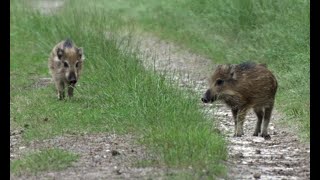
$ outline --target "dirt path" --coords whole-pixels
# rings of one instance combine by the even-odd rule
[[[257,178],[264,179],[310,179],[310,144],[302,144],[298,141],[298,137],[287,129],[279,125],[280,120],[285,120],[275,109],[269,129],[272,139],[267,141],[260,137],[254,137],[252,135],[256,121],[256,115],[251,111],[247,116],[244,129],[245,133],[244,137],[232,137],[234,126],[231,112],[225,105],[217,103],[213,105],[205,105],[200,102],[200,98],[207,88],[207,78],[212,72],[214,65],[211,60],[205,58],[194,54],[180,48],[176,45],[161,40],[154,36],[143,33],[132,36],[134,40],[137,44],[133,46],[139,47],[142,55],[141,59],[145,60],[144,64],[147,68],[151,68],[161,73],[165,73],[170,78],[178,80],[181,88],[191,88],[199,98],[199,106],[202,106],[205,114],[209,118],[217,117],[217,125],[221,131],[225,134],[229,143],[228,148],[229,156],[228,165],[230,169],[228,175],[230,179],[253,179]]]
[[[15,159],[27,152],[38,151],[42,149],[55,148],[63,149],[80,155],[79,160],[70,167],[60,171],[41,172],[37,174],[26,173],[21,176],[11,174],[10,179],[63,179],[67,180],[80,179],[148,179],[163,179],[164,176],[169,176],[175,172],[169,169],[156,167],[139,167],[136,163],[145,160],[152,160],[153,157],[147,151],[145,147],[135,142],[139,138],[128,135],[121,135],[101,133],[99,134],[86,134],[81,136],[71,135],[60,136],[50,139],[38,141],[33,141],[29,143],[20,143],[10,148],[10,159]],[[12,142],[12,138],[10,138],[10,142]]]

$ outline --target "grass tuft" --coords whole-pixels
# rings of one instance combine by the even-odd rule
[[[51,170],[55,171],[64,169],[72,165],[72,163],[76,161],[78,159],[78,155],[59,149],[45,149],[38,152],[30,153],[19,159],[10,162],[10,172],[15,173],[13,174],[19,175],[22,173],[26,173],[35,174],[41,171],[47,171]]]

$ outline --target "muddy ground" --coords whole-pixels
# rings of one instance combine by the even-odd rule
[[[207,87],[207,79],[214,68],[214,64],[211,60],[189,52],[188,50],[183,49],[172,43],[164,41],[150,34],[142,33],[137,33],[133,38],[136,43],[134,46],[138,48],[145,67],[150,69],[154,69],[160,73],[166,73],[168,78],[172,78],[178,81],[181,88],[187,88],[193,90],[195,95],[199,96],[199,106],[203,111],[204,115],[211,119],[215,117],[218,121],[213,121],[226,136],[228,143],[228,148],[229,158],[227,164],[229,168],[228,179],[310,179],[310,145],[299,143],[297,136],[278,123],[285,120],[285,118],[275,110],[269,128],[271,139],[267,141],[260,137],[252,137],[256,119],[255,115],[251,112],[247,115],[244,130],[245,135],[242,137],[233,137],[233,131],[234,127],[231,112],[227,107],[219,103],[208,105],[201,103],[200,99]],[[24,131],[21,129],[10,127],[10,160],[13,160],[28,152],[36,151],[43,148],[50,148],[54,147],[64,149],[81,155],[79,161],[75,162],[72,167],[66,169],[58,172],[42,172],[36,175],[28,174],[21,176],[11,175],[11,179],[131,179],[165,179],[179,171],[161,167],[142,167],[136,166],[135,162],[146,160],[151,160],[157,157],[146,150],[148,149],[135,141],[140,138],[131,135],[103,134],[87,134],[80,136],[68,135],[40,141],[35,141],[28,143],[23,142],[21,137]],[[40,81],[36,84],[41,88],[48,84]],[[41,6],[46,8],[51,5],[46,4]],[[52,3],[55,8],[58,3]]]

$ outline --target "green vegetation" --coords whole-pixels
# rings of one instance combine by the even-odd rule
[[[178,1],[166,0],[105,1],[101,0],[89,5],[93,7],[105,12],[112,22],[122,22],[123,27],[136,22],[143,31],[152,32],[163,38],[172,40],[190,49],[195,52],[211,58],[216,63],[237,63],[249,60],[267,64],[270,69],[275,73],[279,83],[278,93],[276,99],[276,108],[286,116],[281,121],[287,125],[291,125],[292,129],[299,133],[304,140],[309,141],[310,131],[310,43],[310,0],[270,0],[266,1],[244,0],[239,1],[231,0],[180,0]],[[81,6],[82,3],[76,3]]]
[[[107,15],[104,8],[93,7],[93,1],[71,1],[69,5],[59,9],[56,14],[44,15],[32,10],[28,1],[22,1],[12,0],[10,8],[10,98],[10,112],[11,120],[16,126],[25,127],[23,137],[26,141],[49,138],[58,135],[103,132],[115,132],[119,134],[129,133],[143,136],[140,142],[147,145],[159,158],[152,165],[185,168],[192,166],[196,175],[201,175],[202,170],[207,170],[206,175],[210,176],[223,175],[225,171],[222,161],[226,159],[226,148],[224,139],[212,127],[212,121],[204,118],[197,105],[199,99],[188,92],[179,90],[173,82],[165,81],[164,77],[144,69],[136,55],[127,48],[128,52],[119,50],[119,45],[113,40],[106,40],[105,31],[123,26],[122,21],[112,21],[112,16]],[[86,57],[83,75],[80,80],[73,99],[57,100],[53,84],[41,87],[33,86],[43,77],[49,77],[47,63],[48,56],[54,45],[67,37],[71,37],[77,45],[84,47],[84,52]],[[19,164],[30,164],[30,160],[12,162],[11,170],[17,167],[23,171],[25,166]],[[35,160],[33,166],[27,166],[33,171],[42,170],[36,167],[43,167],[44,162]],[[31,160],[39,157],[31,156]]]
[[[46,149],[39,152],[31,153],[27,155],[26,155],[22,158],[11,162],[10,167],[11,172],[16,173],[14,174],[19,174],[23,172],[33,173],[37,173],[38,171],[59,170],[60,170],[72,165],[72,162],[76,161],[78,159],[78,155],[72,154],[63,150],[59,149]]]

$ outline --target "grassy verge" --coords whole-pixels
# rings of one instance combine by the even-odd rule
[[[59,149],[46,149],[41,151],[33,153],[28,154],[21,158],[10,163],[10,168],[11,172],[18,175],[22,173],[28,173],[35,174],[40,171],[47,171],[52,170],[56,171],[57,170],[61,170],[67,167],[72,165],[72,162],[76,161],[78,159],[78,155],[73,154]]]
[[[59,9],[58,13],[54,15],[42,15],[31,10],[28,1],[21,1],[13,0],[10,7],[10,92],[10,111],[11,121],[17,126],[26,127],[23,136],[26,141],[49,138],[56,135],[89,133],[114,131],[118,133],[129,133],[143,135],[141,142],[147,145],[158,154],[160,160],[153,163],[155,165],[183,168],[192,167],[197,174],[201,174],[205,169],[208,176],[221,175],[225,172],[221,161],[226,160],[226,149],[223,137],[216,132],[209,121],[205,119],[198,110],[197,103],[199,99],[186,92],[182,92],[173,85],[166,82],[163,77],[144,69],[136,55],[128,52],[120,51],[116,42],[105,38],[105,32],[111,29],[116,29],[124,25],[120,22],[110,20],[119,18],[119,16],[108,16],[103,8],[94,5],[99,5],[90,1],[71,1],[69,5]],[[53,84],[42,87],[33,86],[42,77],[49,77],[47,65],[47,59],[53,46],[66,37],[70,37],[80,46],[84,47],[84,52],[86,56],[84,71],[76,90],[74,98],[61,101],[57,100]]]
[[[310,62],[310,20],[309,0],[284,0],[278,1],[274,0],[268,1],[240,0],[242,1],[226,0],[201,0],[197,1],[187,0],[174,1],[168,0],[137,0],[133,1],[96,1],[91,5],[99,9],[104,9],[106,14],[111,15],[110,21],[122,22],[125,24],[136,22],[146,31],[154,32],[163,38],[172,40],[212,59],[217,63],[237,63],[247,60],[251,60],[263,63],[267,63],[269,67],[275,74],[279,82],[279,90],[276,99],[276,108],[283,112],[286,116],[282,121],[287,125],[289,125],[299,133],[303,140],[309,141],[310,133]]]

